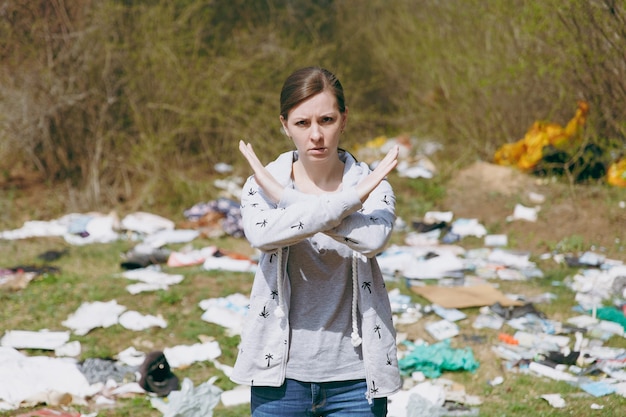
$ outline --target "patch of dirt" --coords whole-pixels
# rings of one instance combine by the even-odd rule
[[[552,249],[560,241],[583,241],[589,247],[579,249],[587,250],[604,251],[609,255],[625,255],[624,242],[626,226],[626,209],[619,206],[610,195],[610,190],[599,185],[571,185],[536,177],[521,172],[515,168],[496,165],[484,162],[477,162],[460,171],[447,183],[447,194],[444,206],[453,212],[456,218],[475,218],[480,220],[490,233],[501,233],[509,235],[509,243],[517,248],[534,252]],[[519,220],[507,221],[507,217],[513,215],[517,203],[529,207],[540,207],[536,221]],[[533,199],[533,193],[544,198],[543,203]]]

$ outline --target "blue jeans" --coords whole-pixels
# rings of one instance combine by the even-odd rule
[[[370,405],[365,396],[367,389],[365,380],[346,381],[322,383],[309,383],[288,379],[281,387],[253,386],[251,390],[251,407],[252,417],[342,417],[346,416],[361,417],[383,417],[387,415],[387,398],[375,398]]]

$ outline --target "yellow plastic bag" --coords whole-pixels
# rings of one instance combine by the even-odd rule
[[[626,187],[626,157],[611,164],[608,169],[606,178],[608,183],[615,186]]]
[[[543,151],[546,146],[552,146],[558,149],[565,150],[572,149],[579,146],[582,138],[581,133],[586,120],[589,109],[588,103],[579,100],[577,109],[574,116],[565,127],[563,127],[555,123],[536,121],[529,129],[523,138],[514,143],[502,145],[494,154],[494,163],[501,165],[517,166],[521,170],[528,171],[534,168],[541,160],[543,156]]]

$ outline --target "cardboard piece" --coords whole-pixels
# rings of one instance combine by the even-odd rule
[[[449,287],[433,286],[411,287],[412,291],[438,305],[445,308],[463,308],[489,306],[499,302],[504,307],[524,305],[522,302],[508,298],[498,290],[490,285],[478,285],[466,287]]]

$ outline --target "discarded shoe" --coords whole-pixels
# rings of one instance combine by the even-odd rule
[[[147,391],[152,392],[162,397],[169,395],[170,392],[179,388],[179,378],[172,372],[169,364],[163,352],[161,351],[154,351],[147,354],[145,359],[139,369],[141,376],[139,383],[140,386]]]

